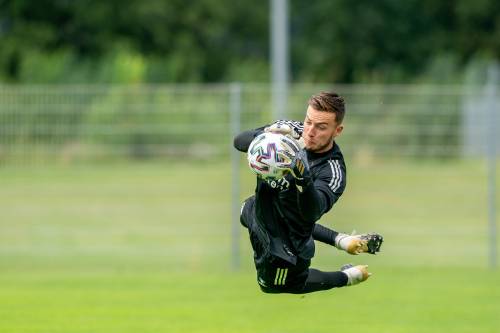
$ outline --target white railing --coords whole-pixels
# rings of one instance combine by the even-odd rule
[[[29,163],[122,158],[167,158],[180,155],[194,158],[227,155],[231,141],[231,118],[231,112],[238,112],[239,128],[244,129],[261,126],[272,121],[270,86],[251,84],[240,85],[233,90],[234,85],[152,85],[130,86],[87,85],[75,86],[0,86],[0,163],[18,162]],[[347,108],[344,133],[339,142],[350,155],[369,154],[373,156],[456,158],[487,150],[486,128],[489,123],[500,119],[490,119],[493,113],[488,112],[482,87],[468,88],[457,86],[348,85],[328,86],[297,84],[290,87],[287,112],[288,118],[302,120],[309,96],[321,90],[335,90],[346,98]]]

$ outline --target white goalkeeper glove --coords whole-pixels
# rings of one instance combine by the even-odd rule
[[[286,135],[293,139],[297,141],[301,149],[305,148],[305,144],[303,139],[301,135],[295,131],[292,127],[286,124],[280,123],[275,123],[263,129],[265,132],[278,133],[284,135]]]

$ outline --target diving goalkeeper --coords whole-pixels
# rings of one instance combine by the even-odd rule
[[[254,138],[264,133],[279,133],[293,139],[297,146],[289,153],[290,163],[282,166],[286,171],[282,178],[272,179],[258,176],[255,195],[245,200],[242,207],[240,219],[242,225],[248,229],[253,250],[258,282],[262,291],[268,293],[290,293],[301,294],[339,287],[355,285],[368,279],[370,275],[366,265],[346,265],[337,271],[325,272],[309,267],[315,252],[314,240],[329,244],[352,255],[367,253],[374,254],[379,251],[383,240],[382,236],[374,233],[355,235],[350,235],[335,231],[317,223],[321,216],[329,211],[341,196],[346,186],[346,168],[341,150],[334,139],[342,133],[345,110],[344,99],[334,92],[323,92],[313,96],[309,100],[304,122],[281,120],[269,126],[243,132],[233,139],[235,148],[242,152],[247,152]],[[255,158],[256,168],[261,158]]]

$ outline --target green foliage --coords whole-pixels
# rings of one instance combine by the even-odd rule
[[[262,62],[267,56],[267,8],[240,2],[228,2],[226,6],[221,6],[219,1],[209,0],[193,2],[153,0],[149,1],[125,1],[91,1],[87,2],[41,1],[34,5],[23,1],[11,1],[0,4],[0,71],[5,81],[22,82],[38,82],[20,74],[20,69],[33,63],[31,52],[47,54],[45,62],[48,68],[58,58],[63,61],[67,55],[60,54],[59,50],[69,50],[79,62],[90,62],[94,68],[109,67],[133,65],[133,79],[142,82],[183,82],[220,81],[226,77],[226,72],[232,63],[228,59],[245,62],[250,55]],[[114,68],[115,75],[100,77],[101,82],[128,82],[131,78],[120,69]],[[73,82],[65,76],[58,77],[58,82]],[[72,70],[79,70],[80,64],[74,62]],[[91,76],[84,82],[95,82],[95,78]],[[52,82],[53,74],[48,75],[47,82]]]
[[[176,0],[122,1],[36,1],[11,0],[0,2],[0,81],[5,82],[35,83],[138,82],[260,82],[269,80],[269,2],[257,4],[249,0],[237,1],[206,0],[190,2]],[[408,1],[387,0],[373,1],[325,0],[309,2],[290,0],[290,22],[291,76],[294,81],[350,83],[354,82],[399,83],[422,79],[428,83],[436,82],[434,75],[422,76],[422,72],[429,72],[444,55],[450,56],[460,75],[466,65],[487,53],[493,59],[500,58],[500,3],[494,0]]]

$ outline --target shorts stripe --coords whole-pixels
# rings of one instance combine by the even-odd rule
[[[274,282],[274,285],[278,285],[278,280],[281,270],[280,268],[277,268],[276,274]]]
[[[288,271],[288,268],[277,268],[276,273],[275,279],[274,281],[274,285],[285,285],[285,283]]]

